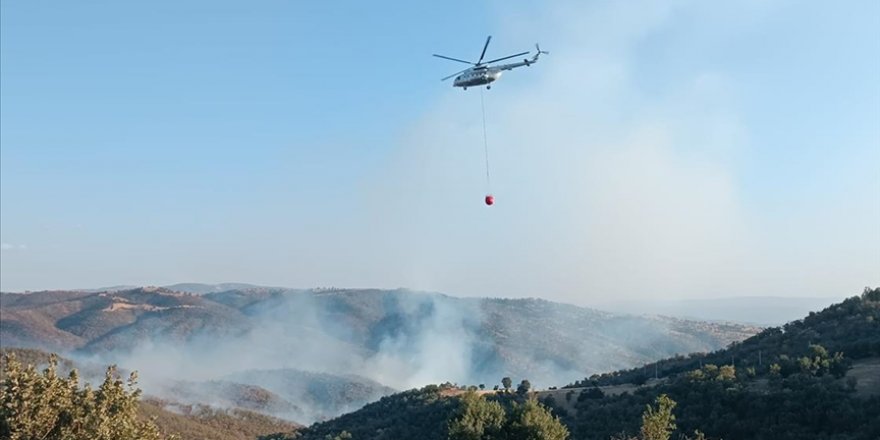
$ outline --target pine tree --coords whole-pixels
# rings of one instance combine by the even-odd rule
[[[512,381],[510,377],[506,377],[502,378],[502,385],[505,391],[510,389],[512,385]]]
[[[558,417],[553,416],[550,411],[534,399],[530,399],[525,402],[514,406],[507,428],[508,439],[527,440],[564,440],[568,439],[569,435],[568,429],[562,424]]]
[[[58,375],[58,358],[52,355],[46,368],[39,373],[34,365],[23,366],[12,353],[6,357],[5,378],[0,389],[0,438],[14,440],[47,439],[86,440],[159,440],[164,438],[152,422],[140,420],[137,413],[140,390],[136,388],[137,375],[133,372],[125,385],[117,375],[115,367],[108,367],[104,382],[94,391],[87,384],[80,388],[78,373],[73,369],[65,379]]]
[[[648,405],[642,417],[642,421],[641,434],[642,440],[668,440],[671,436],[672,432],[676,429],[675,417],[672,411],[677,403],[664,393],[656,398],[656,408],[650,405]]]
[[[467,392],[461,398],[461,405],[458,416],[449,425],[449,438],[453,440],[487,440],[497,438],[504,424],[505,418],[505,411],[498,402],[487,400],[474,392]]]

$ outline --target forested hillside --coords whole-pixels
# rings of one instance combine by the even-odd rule
[[[483,384],[461,386],[450,383],[428,386],[384,397],[356,411],[302,429],[284,425],[282,421],[238,409],[226,410],[194,403],[147,401],[140,408],[158,416],[159,428],[172,427],[194,439],[228,423],[244,435],[270,435],[263,438],[342,439],[430,439],[467,438],[478,430],[484,439],[510,438],[511,433],[532,430],[553,432],[553,439],[607,440],[611,438],[630,438],[646,428],[646,405],[658,404],[656,411],[667,411],[663,429],[694,438],[755,439],[858,439],[873,440],[880,437],[880,313],[880,289],[867,289],[861,294],[778,328],[769,328],[741,342],[733,342],[726,349],[675,356],[636,368],[592,375],[556,390],[533,390],[527,377],[498,377]],[[368,388],[335,387],[336,376],[324,376],[293,370],[244,370],[226,381],[179,385],[179,392],[210,399],[211,391],[240,396],[241,402],[232,406],[256,405],[253,409],[282,408],[299,411],[298,403],[317,404],[302,397],[302,380],[323,382],[326,388],[308,388],[314,396],[342,395],[339,400],[354,399],[350,392],[365,398]],[[349,342],[370,340],[370,329],[377,325],[394,334],[406,333],[414,323],[406,316],[426,314],[443,304],[417,302],[403,307],[409,315],[401,315],[398,303],[389,315],[388,303],[352,293],[325,297],[335,306],[319,309],[340,319],[348,315],[352,326],[363,326],[367,333],[349,338]],[[489,326],[504,335],[536,344],[560,337],[559,328],[549,324],[540,341],[520,330],[525,324],[537,325],[536,310],[552,310],[558,306],[544,302],[495,300],[478,306],[500,319],[513,312],[508,307],[531,310],[504,323]],[[243,292],[210,293],[204,299],[249,317],[262,302],[278,308],[281,300],[273,291],[250,294]],[[577,323],[587,311],[554,311],[559,322]],[[20,350],[21,357],[39,362],[47,355],[38,351]],[[265,390],[289,380],[288,395]],[[541,355],[551,356],[555,346],[546,342]],[[614,317],[600,322],[614,328]],[[560,420],[548,415],[543,405],[551,409]],[[70,368],[70,362],[61,359],[62,368]]]
[[[840,303],[832,305],[819,312],[811,312],[806,318],[790,322],[780,327],[767,328],[754,337],[734,343],[725,349],[707,353],[695,353],[685,356],[677,356],[637,368],[592,376],[567,387],[575,387],[643,382],[657,373],[661,378],[697,369],[706,364],[724,365],[729,364],[741,368],[754,368],[758,374],[766,372],[773,363],[778,363],[789,373],[796,359],[812,354],[814,345],[823,347],[825,351],[832,353],[843,353],[848,360],[860,359],[880,355],[880,317],[878,313],[878,289],[866,289],[861,296],[850,298]]]
[[[593,376],[570,386],[569,391],[528,393],[554,408],[575,439],[606,440],[621,433],[635,434],[639,433],[643,410],[663,393],[677,403],[675,409],[677,433],[690,435],[698,430],[710,437],[730,440],[765,439],[880,439],[880,384],[864,375],[861,367],[880,375],[875,361],[880,354],[880,289],[866,289],[863,293],[779,328],[772,328],[727,349],[705,354],[674,357],[657,363],[657,380],[646,380],[655,373],[653,366]],[[438,387],[428,387],[387,397],[358,411],[327,422],[314,425],[300,433],[307,439],[318,439],[325,435],[349,432],[356,438],[405,438],[444,439],[459,404],[458,393],[442,393]],[[606,393],[613,385],[629,384],[634,392]],[[562,402],[548,395],[565,395]]]

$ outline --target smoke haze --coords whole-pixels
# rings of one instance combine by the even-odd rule
[[[4,294],[2,332],[4,346],[32,346],[70,354],[86,365],[118,364],[126,370],[138,369],[144,391],[173,402],[250,408],[305,423],[350,411],[391,392],[446,382],[493,387],[505,376],[530,380],[535,387],[560,386],[593,374],[638,366],[646,362],[678,353],[711,351],[756,333],[757,327],[612,314],[538,299],[457,298],[444,295],[401,290],[298,290],[271,288],[219,291],[205,286],[186,284],[193,292],[212,292],[201,295],[186,294],[162,288],[144,288],[106,292],[42,292],[25,295]],[[58,326],[44,327],[52,318]]]

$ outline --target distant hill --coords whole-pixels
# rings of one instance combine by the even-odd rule
[[[304,421],[325,420],[346,412],[354,411],[373,401],[398,391],[366,378],[353,375],[339,375],[309,372],[287,368],[270,370],[247,370],[228,375],[221,380],[193,381],[167,381],[158,388],[152,388],[151,393],[177,405],[202,406],[224,409],[240,409],[258,412],[285,420]]]
[[[36,347],[102,362],[136,366],[144,371],[142,378],[146,392],[181,400],[167,384],[188,384],[193,394],[226,405],[306,422],[332,417],[397,390],[438,381],[495,384],[504,376],[527,377],[537,386],[573,380],[598,372],[632,367],[675,354],[712,351],[757,333],[761,328],[743,325],[615,314],[537,299],[461,298],[402,290],[300,290],[257,287],[219,291],[213,286],[182,285],[198,294],[158,286],[106,292],[52,291],[22,294],[0,293],[0,340],[4,346]],[[242,397],[248,396],[267,399],[263,407]]]
[[[73,290],[95,293],[96,292],[107,292],[129,290],[136,289],[140,286],[130,285],[116,285],[114,286],[109,286],[96,288],[74,289],[70,289]]]
[[[787,440],[838,439],[872,440],[880,437],[880,366],[880,289],[873,289],[778,328],[770,328],[729,348],[713,352],[672,357],[637,369],[609,372],[587,378],[564,389],[529,393],[555,409],[569,429],[574,440],[607,440],[622,432],[637,433],[643,409],[660,394],[666,394],[676,401],[677,434],[692,434],[696,428],[713,438],[732,440],[761,439]],[[458,393],[444,393],[434,385],[388,396],[359,410],[325,422],[315,424],[296,433],[304,440],[318,440],[347,430],[355,438],[388,439],[397,438],[446,439],[445,431],[458,406]],[[487,398],[506,400],[519,397],[490,393]],[[648,378],[656,371],[659,379]]]
[[[261,286],[244,283],[225,283],[213,284],[191,283],[179,283],[163,287],[166,289],[176,291],[202,295],[203,294],[222,292],[236,290],[245,290],[266,288]]]
[[[845,297],[780,297],[764,296],[762,297],[740,297],[697,299],[665,300],[612,301],[596,303],[598,308],[614,312],[673,316],[687,319],[749,323],[762,326],[778,326],[790,321],[799,319],[811,311],[818,310],[830,304],[841,301]]]
[[[225,409],[199,405],[180,405],[153,398],[147,398],[140,401],[139,412],[146,418],[153,419],[162,432],[177,434],[181,440],[252,440],[280,433],[294,434],[300,425],[254,412],[240,409]]]
[[[104,292],[68,291],[51,291],[22,294],[0,293],[0,334],[4,346],[36,347],[56,351],[68,351],[74,349],[90,353],[128,350],[138,343],[150,340],[183,340],[197,332],[214,332],[218,335],[240,334],[249,328],[249,321],[235,310],[197,296],[161,288],[138,288],[129,290]]]
[[[177,406],[210,406],[215,408],[228,409],[233,408],[254,411],[288,420],[307,420],[302,408],[272,391],[262,387],[254,385],[225,380],[210,380],[202,382],[182,381],[170,381],[164,384],[159,388],[152,391],[153,395],[158,395]]]
[[[295,412],[287,413],[287,418],[293,420],[322,420],[340,414],[356,410],[368,403],[395,392],[395,390],[367,378],[354,375],[338,375],[309,372],[291,369],[278,369],[274,370],[251,370],[239,372],[229,376],[230,380],[239,383],[248,384],[272,390],[288,402],[295,402],[302,407]],[[285,413],[276,412],[280,417]]]
[[[477,379],[494,381],[501,375],[529,376],[537,381],[558,380],[560,372],[574,378],[582,374],[628,367],[676,353],[715,350],[760,331],[755,327],[667,318],[612,314],[575,306],[534,299],[471,299],[407,291],[355,290],[310,291],[261,288],[205,293],[197,295],[161,288],[140,288],[124,291],[102,292],[38,292],[26,294],[1,293],[0,335],[4,345],[38,347],[60,351],[76,350],[88,354],[126,353],[148,342],[183,343],[199,338],[217,342],[257,334],[268,326],[278,326],[283,335],[295,339],[302,335],[357,354],[358,360],[389,352],[396,357],[414,356],[429,364],[433,349],[452,351],[469,362],[458,369],[472,377],[447,377],[451,380]],[[324,367],[299,369],[326,371]]]

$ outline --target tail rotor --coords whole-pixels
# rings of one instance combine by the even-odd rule
[[[535,45],[537,52],[531,59],[532,60],[524,60],[526,66],[528,66],[533,63],[537,62],[541,54],[546,54],[550,55],[548,51],[542,51],[540,48],[538,43],[535,44]]]
[[[537,52],[536,56],[537,55],[544,54],[549,55],[549,52],[547,51],[542,51],[540,48],[538,43],[535,44],[535,45]]]

